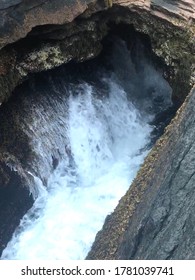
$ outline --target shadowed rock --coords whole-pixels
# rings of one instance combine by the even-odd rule
[[[17,160],[12,156],[7,153],[1,151],[0,166],[0,226],[0,256],[2,251],[6,246],[8,241],[10,240],[15,229],[19,224],[21,218],[32,205],[33,201],[32,195],[29,193],[29,189],[27,187],[27,182],[30,183],[26,176],[22,168]]]

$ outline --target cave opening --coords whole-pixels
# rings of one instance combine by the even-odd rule
[[[174,115],[178,107],[174,102],[172,96],[172,90],[165,78],[169,70],[165,63],[152,52],[150,38],[146,35],[136,32],[133,25],[119,24],[109,22],[109,34],[102,39],[102,52],[95,58],[79,63],[74,60],[55,69],[40,73],[29,75],[28,80],[16,88],[11,98],[1,106],[0,115],[2,122],[0,126],[1,145],[12,158],[7,163],[13,174],[18,173],[35,199],[34,204],[21,221],[12,238],[2,255],[2,259],[30,259],[34,258],[65,259],[84,259],[88,252],[97,232],[102,227],[105,217],[112,212],[118,201],[125,193],[136,174],[145,157]],[[21,219],[21,213],[17,209],[16,213]],[[13,232],[13,228],[8,235]]]

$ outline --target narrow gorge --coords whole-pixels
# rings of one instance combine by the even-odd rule
[[[194,140],[194,101],[195,61],[195,5],[194,1],[102,1],[72,1],[60,0],[54,1],[42,0],[32,1],[15,0],[11,1],[0,1],[0,118],[0,249],[1,259],[48,259],[52,260],[73,259],[194,259],[195,245],[194,230],[194,161],[195,157]]]

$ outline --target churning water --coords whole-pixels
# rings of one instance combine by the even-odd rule
[[[89,73],[89,77],[74,77],[67,82],[67,71],[59,77],[48,77],[48,83],[45,87],[45,91],[52,91],[56,94],[51,94],[47,112],[43,110],[39,101],[35,102],[34,111],[31,110],[32,117],[30,123],[24,121],[24,128],[29,132],[40,167],[32,168],[31,172],[35,178],[35,183],[38,195],[33,206],[23,218],[20,225],[2,255],[2,259],[49,259],[53,260],[66,259],[84,259],[88,252],[97,232],[102,227],[105,217],[114,210],[120,198],[127,190],[149,149],[153,128],[150,124],[154,118],[157,111],[161,111],[171,105],[170,95],[171,89],[158,72],[140,56],[139,67],[134,64],[124,42],[118,41],[114,47],[111,61],[112,67],[108,69],[102,67],[100,72]],[[52,157],[55,170],[48,175],[49,167],[46,166]],[[41,178],[47,177],[47,188],[42,184]],[[37,91],[35,84],[31,90]],[[39,169],[41,175],[37,176],[38,172],[34,172]],[[56,97],[59,92],[60,98]],[[56,84],[60,82],[60,87]]]

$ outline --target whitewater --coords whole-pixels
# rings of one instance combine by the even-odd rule
[[[65,131],[64,143],[60,143],[63,156],[52,173],[48,177],[46,188],[43,184],[42,180],[33,174],[38,194],[33,206],[25,215],[2,255],[2,259],[31,260],[39,259],[52,260],[76,260],[85,259],[97,233],[101,228],[107,215],[113,211],[121,197],[125,194],[150,148],[151,134],[154,128],[151,123],[154,118],[154,112],[149,110],[148,97],[145,93],[152,86],[148,75],[153,75],[152,82],[157,93],[163,90],[170,93],[170,89],[161,76],[149,65],[145,65],[144,72],[137,73],[132,61],[128,58],[129,68],[132,78],[139,76],[135,82],[130,79],[124,83],[123,77],[115,70],[100,76],[99,81],[106,89],[106,94],[101,94],[101,88],[93,82],[81,80],[77,84],[71,83],[68,87],[68,94],[59,102],[66,103],[66,107],[59,118],[61,122],[61,130]],[[124,47],[124,43],[120,43],[116,57],[124,56],[123,60],[127,60],[124,54],[129,55],[128,50]],[[130,91],[144,91],[139,103],[130,94]],[[36,145],[37,154],[44,146],[44,140],[41,146]],[[61,137],[59,130],[57,137]],[[119,65],[115,59],[118,70]],[[54,127],[58,124],[54,123]]]

